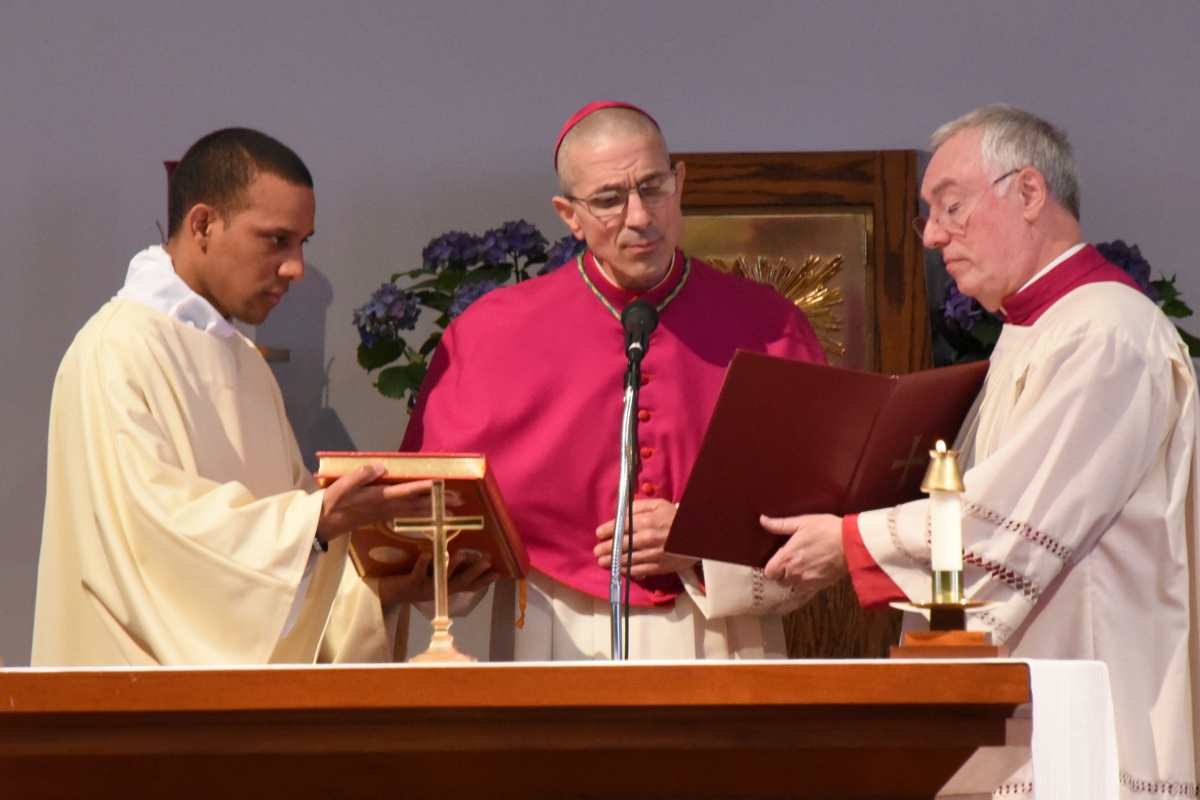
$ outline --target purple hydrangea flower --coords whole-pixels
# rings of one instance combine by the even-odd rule
[[[371,347],[380,341],[400,338],[399,330],[414,330],[420,313],[419,301],[416,295],[407,292],[391,283],[384,283],[363,306],[353,312],[354,324],[358,329],[363,346]]]
[[[577,239],[572,235],[567,235],[553,244],[547,252],[547,262],[536,274],[545,275],[574,260],[585,251],[587,246],[585,241]]]
[[[1104,258],[1118,267],[1132,277],[1144,294],[1155,303],[1160,302],[1161,296],[1151,283],[1151,268],[1147,261],[1143,258],[1137,245],[1128,246],[1124,240],[1116,240],[1111,242],[1097,244],[1096,248]]]
[[[507,222],[495,229],[489,231],[480,238],[480,253],[486,262],[496,264],[523,259],[527,260],[539,259],[545,255],[548,242],[536,227],[524,220]]]
[[[481,254],[481,239],[465,232],[451,231],[430,241],[422,251],[423,267],[427,271],[436,272],[446,268],[453,269],[464,269],[479,259]]]
[[[967,331],[983,317],[983,309],[974,299],[961,293],[955,281],[951,279],[947,286],[946,295],[946,300],[943,306],[943,314],[946,321],[955,321],[962,330]]]
[[[489,280],[485,281],[476,281],[457,287],[451,304],[447,311],[447,315],[452,319],[458,317],[472,303],[487,293],[502,285],[496,281]]]

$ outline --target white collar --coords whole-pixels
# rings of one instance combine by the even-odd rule
[[[175,272],[171,258],[161,246],[155,245],[140,252],[131,260],[124,285],[115,297],[133,301],[161,312],[177,320],[222,338],[232,337],[236,329],[210,303],[191,289]]]
[[[1067,250],[1040,270],[1017,291],[1019,293],[1044,276],[1057,266],[1076,254],[1085,247],[1085,243],[1080,243]]]

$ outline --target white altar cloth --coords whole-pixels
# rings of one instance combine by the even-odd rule
[[[1107,666],[1100,661],[1017,659],[1029,667],[1032,703],[1018,707],[1009,725],[1007,747],[982,747],[936,796],[945,800],[990,797],[996,790],[999,797],[1032,797],[1038,800],[1118,800],[1120,791],[1114,714]]]

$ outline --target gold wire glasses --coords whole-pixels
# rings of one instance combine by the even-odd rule
[[[934,209],[930,217],[920,216],[913,219],[913,227],[919,237],[924,240],[926,226],[931,220],[950,235],[959,235],[965,232],[967,222],[972,212],[982,199],[984,192],[980,192],[973,199],[955,202],[944,208]],[[994,180],[989,184],[989,188],[1020,172],[1022,168],[1018,168],[1009,171]]]

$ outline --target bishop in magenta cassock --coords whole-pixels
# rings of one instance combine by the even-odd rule
[[[1077,180],[1065,136],[1034,116],[1003,105],[976,111],[938,131],[922,192],[932,211],[922,233],[926,247],[938,247],[961,290],[1005,318],[984,390],[958,437],[964,473],[963,526],[966,595],[998,604],[970,618],[969,627],[986,630],[1017,657],[1102,660],[1108,667],[1114,703],[1122,798],[1196,797],[1197,657],[1197,388],[1192,362],[1174,327],[1128,276],[1079,239]],[[797,579],[794,585],[810,588],[849,571],[862,606],[882,609],[892,600],[929,601],[931,594],[928,500],[846,517],[805,517],[763,521],[768,529],[792,537],[766,570],[777,578],[821,574],[816,582]],[[1027,793],[1032,787],[1029,765],[1000,788],[1005,798]]]
[[[801,595],[751,569],[708,561],[700,563],[662,553],[662,544],[696,456],[728,364],[738,348],[811,361],[825,360],[814,333],[797,308],[769,287],[723,273],[677,249],[682,219],[679,200],[685,166],[671,163],[658,126],[640,110],[604,102],[584,107],[566,126],[555,154],[564,196],[555,199],[556,209],[589,250],[547,276],[491,292],[477,301],[449,326],[435,355],[402,444],[402,451],[482,452],[488,456],[533,562],[525,626],[515,632],[514,656],[521,660],[607,658],[610,646],[609,555],[617,496],[625,356],[620,311],[636,297],[650,301],[661,313],[643,367],[638,418],[640,461],[636,489],[630,655],[634,658],[768,657],[785,655],[780,614],[799,604]]]

